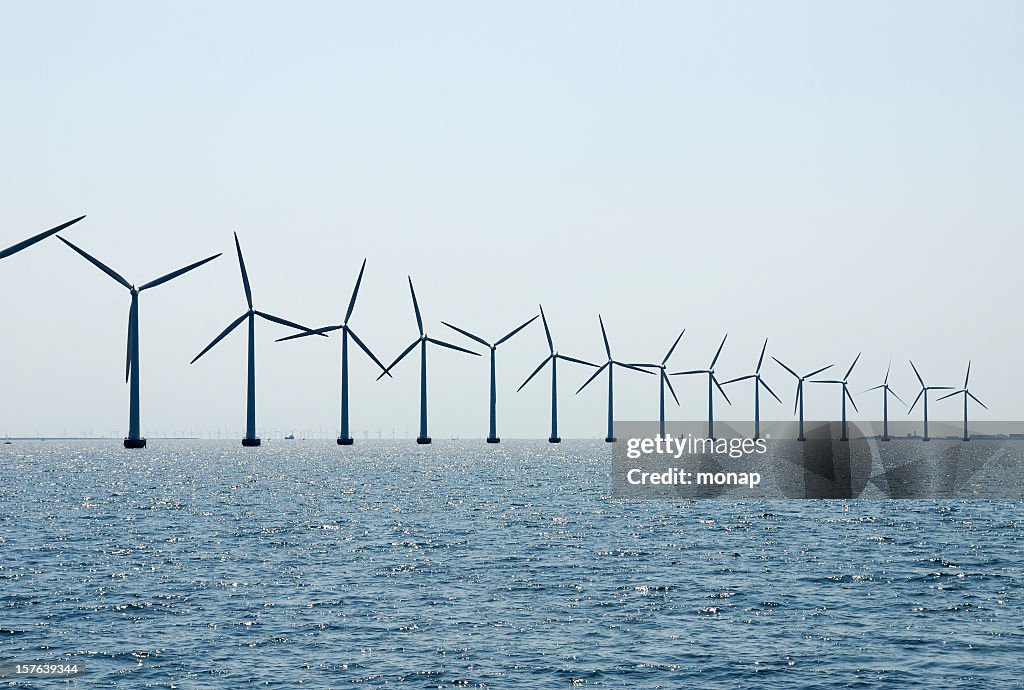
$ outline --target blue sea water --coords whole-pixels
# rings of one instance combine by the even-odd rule
[[[408,442],[366,441],[346,449],[319,441],[272,442],[257,450],[224,441],[155,441],[144,451],[123,451],[117,442],[20,442],[0,447],[0,660],[79,660],[86,674],[64,681],[14,681],[14,685],[145,688],[328,687],[717,687],[1019,687],[1024,634],[1021,501],[616,501],[608,498],[610,458],[602,443],[443,441],[422,448]]]

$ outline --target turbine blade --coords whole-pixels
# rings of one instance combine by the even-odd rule
[[[886,385],[886,389],[887,393],[891,394],[900,402],[906,406],[906,405],[905,401],[900,398],[892,389],[887,386]]]
[[[705,370],[690,370],[688,371],[674,372],[670,374],[671,376],[678,375],[706,374],[709,371]]]
[[[715,364],[717,361],[724,346],[724,344],[729,334],[726,334],[721,343],[717,351],[708,368],[710,370],[714,369]]]
[[[193,364],[223,339],[249,316],[249,311],[241,315],[228,326],[205,347],[189,364]]]
[[[798,406],[802,397],[802,383],[798,380],[797,384],[796,389],[793,414],[795,415],[797,412]]]
[[[485,346],[486,347],[491,348],[490,344],[481,338],[471,333],[453,325],[442,321],[442,324]]]
[[[913,403],[911,405],[908,410],[908,415],[910,414],[923,394],[924,394],[925,390],[923,387],[919,392]]]
[[[960,390],[956,391],[952,392],[954,393],[947,394],[942,396],[937,399],[938,401],[946,399],[966,392],[965,390]]]
[[[816,383],[837,384],[841,384],[845,382],[839,380],[810,380],[809,383]]]
[[[719,383],[716,377],[712,373],[711,377],[713,382],[728,404],[731,405],[731,401],[728,397],[723,387]]]
[[[647,374],[654,375],[655,372],[634,365],[613,360],[611,363],[618,366],[636,371]]]
[[[806,379],[811,377],[831,368],[835,364],[831,364],[816,370],[802,377]]]
[[[517,392],[521,391],[537,373],[539,373],[544,367],[547,364],[553,359],[554,355],[550,355],[543,360],[521,385],[517,390]]]
[[[887,384],[888,378],[891,370],[892,356],[890,356],[889,365],[888,363],[886,374],[884,379],[883,384]]]
[[[126,383],[129,379],[131,368],[131,347],[133,332],[132,326],[131,311],[129,312],[127,335],[126,360],[126,375],[125,377]]]
[[[662,365],[650,363],[640,363],[632,362],[628,365],[635,367],[648,368],[653,368],[660,369]]]
[[[677,337],[675,341],[661,362],[662,365],[665,365],[673,353],[685,332],[686,329],[684,328]]]
[[[314,335],[322,335],[326,333],[344,328],[342,325],[334,325],[305,331],[276,339],[276,342],[281,342]]]
[[[732,383],[753,378],[755,378],[756,374],[752,374],[750,375],[742,376],[723,382],[722,385],[728,385]]]
[[[480,353],[475,352],[449,343],[428,337],[426,340],[431,343],[451,349],[462,352],[477,356],[480,356]]]
[[[858,354],[843,378],[845,382],[849,377],[857,363],[862,353],[858,353]]]
[[[140,292],[147,289],[158,286],[197,268],[219,257],[221,253],[211,256],[182,268],[172,272],[143,285],[139,289]]]
[[[546,336],[549,347],[550,353],[554,353],[553,341],[550,332],[546,318],[543,311],[542,305],[539,305],[540,309],[540,313]]]
[[[512,331],[507,334],[496,342],[494,346],[497,346],[508,340],[513,336],[537,319],[539,315],[533,317]]]
[[[367,260],[364,258],[353,290],[345,317],[344,322],[346,325],[351,317],[354,308],[364,272]]]
[[[131,291],[132,285],[124,278],[119,274],[66,239],[58,235],[58,239],[62,241],[76,252],[116,281]]]
[[[855,411],[860,412],[847,386],[844,384],[843,389],[845,395],[849,400]]]
[[[253,313],[267,320],[302,331],[307,332],[311,331],[312,329],[270,314],[265,312],[254,310]],[[320,333],[323,337],[327,337],[326,333]]]
[[[758,384],[764,386],[767,391],[782,405],[782,401],[768,385],[768,384],[758,377]]]
[[[376,380],[379,380],[389,373],[400,361],[412,351],[415,347],[421,343],[421,339],[417,339],[404,350],[389,366],[385,368],[383,373],[378,376]]]
[[[860,395],[877,389],[886,388],[886,383],[885,385],[884,383],[879,385],[865,390],[857,394]]]
[[[792,369],[775,357],[774,356],[771,358],[795,377],[799,379],[799,375]]]
[[[925,386],[924,382],[912,360],[908,360],[923,389]]]
[[[599,313],[599,321],[600,325],[605,348],[609,361],[612,357],[609,342],[606,333],[605,328],[603,324],[603,320]]]
[[[672,386],[670,379],[663,369],[661,373],[663,378],[663,379],[674,399],[677,405],[677,406],[681,405]]]
[[[597,367],[598,365],[590,362],[560,354],[554,354],[553,356],[567,361],[587,366],[593,367]]]
[[[966,391],[966,394],[972,399],[986,409],[986,410],[989,409],[986,405],[971,393],[968,391]]]
[[[766,350],[768,339],[766,338],[759,358],[757,366],[754,373],[759,373],[762,365]]]
[[[236,246],[236,250],[243,282],[243,286],[248,307],[252,310],[253,306],[251,288],[246,269],[239,240],[236,231],[234,234],[234,239]]]
[[[391,377],[391,375],[384,366],[356,334],[351,328],[346,326],[348,329],[348,334],[352,337],[355,342],[378,367],[381,368],[384,373]]]
[[[24,240],[0,251],[0,259],[8,257],[37,243],[78,222],[87,216],[84,215],[79,217]]]
[[[423,323],[418,305],[418,303],[412,283],[411,276],[409,276],[408,279],[410,289],[419,333],[421,337],[424,335]]]
[[[964,387],[964,389],[967,389],[969,378],[971,366],[971,362],[969,361],[965,378]]]
[[[610,365],[608,361],[597,369],[576,392],[577,395],[606,368]]]

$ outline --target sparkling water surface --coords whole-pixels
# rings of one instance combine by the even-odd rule
[[[146,451],[123,451],[115,441],[95,442],[19,442],[0,446],[0,661],[73,659],[85,662],[86,674],[74,680],[15,681],[15,685],[105,687],[423,687],[838,687],[1018,687],[1024,638],[1021,501],[615,501],[608,498],[610,457],[603,443],[440,441],[422,448],[409,441],[359,441],[349,449],[318,441],[272,441],[258,449],[242,449],[233,441],[153,441]]]

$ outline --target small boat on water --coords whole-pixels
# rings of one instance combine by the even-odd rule
[[[289,434],[284,437],[284,440],[295,440],[295,438],[294,434]]]

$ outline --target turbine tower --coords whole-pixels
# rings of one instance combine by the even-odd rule
[[[669,379],[666,369],[666,364],[685,332],[684,328],[677,337],[675,341],[659,364],[641,363],[633,363],[634,366],[648,368],[659,369],[659,434],[663,439],[665,436],[665,392],[666,384],[673,398],[678,406],[680,404]]]
[[[279,317],[254,309],[250,284],[238,238],[235,232],[234,238],[246,301],[248,309],[230,324],[203,349],[189,364],[193,364],[229,334],[244,321],[248,320],[248,359],[247,384],[246,431],[241,444],[246,447],[261,446],[261,441],[256,435],[255,359],[255,321],[258,316],[268,321],[305,331],[310,329]]]
[[[781,400],[761,377],[760,370],[764,359],[767,343],[767,338],[764,343],[754,374],[743,376],[726,381],[722,385],[728,385],[732,383],[749,379],[754,379],[755,383],[755,394],[754,398],[755,402],[754,417],[754,439],[760,439],[759,414],[759,390],[762,385],[781,405]]]
[[[333,325],[280,338],[278,342],[300,338],[313,335],[323,335],[332,331],[342,330],[341,383],[341,431],[337,440],[337,445],[351,445],[355,442],[350,433],[349,414],[348,369],[348,341],[349,337],[384,371],[385,367],[356,334],[348,324],[353,312],[366,263],[364,259],[354,287],[343,324]]]
[[[941,400],[962,394],[964,395],[964,422],[963,441],[970,441],[968,429],[968,398],[972,399],[987,410],[987,406],[983,403],[970,392],[968,388],[968,384],[971,364],[969,360],[963,388],[941,397],[937,400]]]
[[[0,251],[0,259],[4,259],[25,249],[53,235],[87,217],[83,215],[79,217],[26,239]]]
[[[547,364],[551,363],[551,430],[548,443],[560,443],[561,439],[558,435],[557,422],[557,361],[561,359],[569,362],[597,368],[597,365],[589,362],[560,354],[555,350],[549,328],[541,305],[540,312],[550,352],[549,356],[542,361],[517,390],[517,392],[521,391],[533,377],[543,369]]]
[[[726,341],[728,334],[726,334],[707,369],[694,370],[679,372],[675,372],[670,375],[681,375],[704,374],[708,375],[708,438],[714,440],[713,392],[716,387],[731,407],[731,402],[721,385],[715,376],[714,368]]]
[[[804,410],[803,387],[804,381],[832,367],[832,364],[826,366],[811,372],[803,376],[799,375],[791,368],[773,356],[772,359],[775,361],[797,379],[797,383],[794,410],[795,414],[799,408],[799,431],[797,440],[801,442],[806,440],[804,433]]]
[[[912,411],[923,395],[923,412],[924,428],[922,441],[930,441],[928,434],[928,390],[953,390],[953,387],[947,386],[926,386],[921,376],[911,360],[910,362],[911,366],[921,385],[921,389],[908,411],[908,416]]]
[[[427,336],[424,330],[421,315],[412,282],[409,276],[409,285],[419,333],[419,337],[410,344],[384,371],[378,378],[378,380],[384,376],[414,349],[419,345],[421,362],[420,371],[421,376],[420,405],[420,426],[419,435],[416,440],[418,444],[430,444],[432,439],[428,436],[427,425],[427,358],[428,344],[433,344],[480,357],[479,353],[442,341]]]
[[[848,441],[847,419],[846,412],[846,402],[848,398],[855,410],[859,412],[854,400],[848,389],[848,379],[858,361],[862,353],[858,353],[842,380],[812,380],[811,383],[835,384],[841,385],[841,407],[842,411],[841,426],[841,436],[840,441],[844,442]]]
[[[497,347],[515,335],[539,317],[539,315],[535,315],[530,319],[502,337],[492,344],[481,338],[467,331],[446,322],[441,322],[446,326],[483,345],[490,349],[490,387],[489,410],[489,434],[486,440],[487,443],[500,443],[500,439],[497,435],[496,424],[496,377],[495,368]]]
[[[654,373],[633,365],[617,361],[613,359],[602,318],[599,314],[599,321],[608,360],[596,370],[592,376],[576,391],[577,395],[606,368],[608,372],[608,394],[607,429],[606,442],[615,442],[614,432],[613,379],[613,373],[614,365],[652,375]]]
[[[888,430],[888,395],[892,395],[903,404],[906,405],[904,401],[888,386],[888,380],[891,368],[891,358],[886,374],[882,384],[868,389],[862,392],[862,394],[868,392],[879,389],[883,389],[883,434],[879,441],[890,441]]]
[[[141,292],[172,280],[219,257],[219,253],[150,281],[137,288],[112,269],[59,235],[59,239],[80,255],[131,292],[131,300],[128,320],[126,370],[126,381],[130,380],[129,434],[124,440],[124,448],[142,448],[146,446],[146,440],[140,436],[140,408],[139,401],[140,393],[139,370],[139,325],[138,321],[139,307],[138,297]]]

